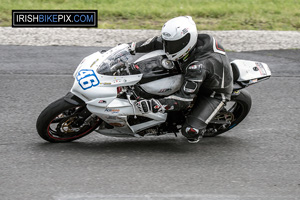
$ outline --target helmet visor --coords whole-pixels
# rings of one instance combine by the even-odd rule
[[[178,40],[173,41],[163,40],[163,42],[164,48],[166,53],[173,54],[177,53],[183,49],[185,47],[186,47],[190,40],[190,33],[186,34],[185,36]]]

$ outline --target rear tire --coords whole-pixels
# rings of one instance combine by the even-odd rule
[[[47,106],[41,113],[38,118],[36,125],[37,131],[40,136],[47,141],[55,143],[62,142],[69,142],[83,137],[87,135],[97,128],[100,123],[100,119],[98,117],[94,118],[89,124],[84,124],[85,120],[92,114],[86,109],[85,105],[81,106],[71,104],[64,100],[64,98],[61,98]]]
[[[214,137],[230,130],[235,127],[241,122],[243,121],[248,114],[251,108],[252,102],[251,96],[249,92],[245,89],[240,91],[240,94],[236,97],[233,96],[231,101],[229,102],[234,102],[234,104],[228,111],[231,116],[233,116],[233,121],[230,122],[232,123],[224,126],[219,125],[219,128],[217,125],[213,124],[208,124],[207,129],[213,129],[218,131],[212,132],[208,132],[204,134],[204,137]]]

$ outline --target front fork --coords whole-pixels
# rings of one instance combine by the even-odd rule
[[[71,92],[69,92],[65,95],[64,100],[73,105],[78,106],[85,106],[85,102],[81,99],[75,95]],[[89,114],[90,112],[85,108],[83,108],[87,110],[88,111],[80,111],[84,113],[79,113],[79,117],[81,114],[81,119],[77,119],[79,120],[83,120],[82,119],[83,118],[87,117],[84,121],[80,126],[79,129],[86,125],[91,125],[91,124],[95,119],[96,121],[97,116],[96,115],[91,113],[90,115],[89,116],[85,116]],[[89,113],[86,113],[84,112],[88,112]]]

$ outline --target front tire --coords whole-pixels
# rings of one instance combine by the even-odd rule
[[[91,116],[91,113],[87,110],[85,105],[74,105],[64,100],[64,98],[61,98],[47,106],[41,113],[38,118],[36,125],[37,131],[40,136],[47,141],[55,143],[60,142],[69,142],[83,137],[87,135],[97,128],[100,123],[100,118]]]

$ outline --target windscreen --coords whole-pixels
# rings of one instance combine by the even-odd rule
[[[121,69],[119,68],[125,65],[124,64],[132,61],[133,60],[132,56],[129,52],[128,48],[123,48],[113,53],[109,56],[101,63],[97,69],[97,73],[105,75],[117,75],[116,72]]]

